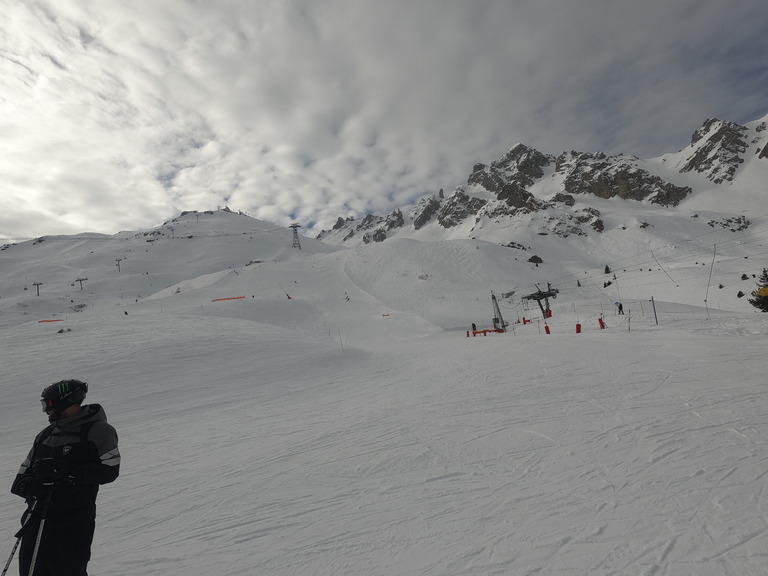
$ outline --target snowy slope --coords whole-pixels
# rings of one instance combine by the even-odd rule
[[[319,234],[325,242],[347,247],[412,240],[427,243],[462,240],[484,242],[512,248],[506,258],[526,262],[535,255],[543,260],[544,271],[532,278],[515,267],[504,271],[515,277],[505,290],[532,291],[539,281],[551,282],[559,289],[572,290],[577,282],[591,286],[591,296],[615,301],[629,297],[644,300],[663,295],[678,302],[747,312],[751,307],[744,298],[754,287],[753,281],[765,265],[768,200],[765,184],[768,179],[768,116],[742,126],[713,119],[707,120],[681,151],[646,160],[621,154],[609,157],[599,153],[565,152],[558,157],[542,154],[519,143],[494,163],[476,165],[466,185],[457,187],[453,193],[425,195],[413,210],[396,211],[385,217],[368,215],[364,219],[339,221],[333,230]],[[614,279],[601,275],[606,265],[617,275]],[[609,279],[612,289],[603,290]]]
[[[226,212],[186,218],[187,234],[122,233],[115,238],[55,239],[15,246],[0,253],[0,378],[4,401],[0,411],[0,484],[8,487],[36,432],[46,424],[36,399],[45,384],[76,376],[90,382],[89,401],[102,403],[121,437],[122,476],[100,492],[97,533],[90,570],[92,574],[201,575],[300,574],[331,575],[589,574],[764,575],[768,540],[765,464],[768,460],[764,357],[768,332],[764,315],[716,286],[721,276],[751,292],[755,279],[738,280],[742,269],[756,272],[754,235],[713,229],[725,256],[714,267],[695,249],[663,245],[692,219],[653,221],[659,244],[635,246],[631,229],[602,246],[543,238],[540,266],[526,261],[533,253],[476,240],[401,240],[341,250],[302,238],[302,250],[291,249],[291,233]],[[9,553],[23,503],[7,491],[0,492],[0,527]],[[550,281],[561,290],[546,325],[537,306],[527,310],[519,298]],[[467,338],[469,324],[490,325],[490,290],[498,296],[511,332]],[[603,272],[605,254],[616,252],[616,278]],[[613,305],[619,293],[629,315],[618,316]],[[74,278],[87,275],[82,292]],[[43,282],[39,298],[30,283]]]

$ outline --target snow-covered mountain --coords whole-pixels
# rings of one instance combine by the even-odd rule
[[[683,152],[644,162],[625,160],[650,174],[646,200],[624,200],[580,192],[555,201],[566,176],[532,152],[497,167],[505,183],[496,194],[472,183],[473,196],[454,196],[454,210],[441,214],[449,198],[432,198],[439,209],[418,228],[393,227],[385,242],[325,242],[303,236],[295,249],[293,231],[227,210],[187,212],[151,230],[105,235],[46,236],[0,250],[0,388],[0,545],[8,554],[25,504],[7,490],[34,437],[47,423],[37,399],[44,386],[67,377],[89,382],[88,402],[101,403],[119,434],[123,460],[119,480],[100,489],[91,573],[152,576],[359,575],[588,574],[763,575],[768,554],[766,381],[765,377],[766,317],[745,302],[766,262],[764,213],[741,212],[761,205],[761,190],[736,190],[736,182],[761,174],[760,153],[745,155],[730,184],[710,182],[716,160],[704,172],[678,172],[691,155]],[[676,173],[671,185],[692,190],[676,207],[653,202],[650,197],[672,197],[653,175]],[[522,298],[550,284],[559,291],[546,318],[536,303]],[[561,164],[584,174],[607,159],[568,154]],[[481,330],[493,327],[492,290],[509,331],[468,335],[473,322]],[[520,200],[513,214],[459,218],[460,210],[508,209]],[[630,170],[613,172],[619,186]]]
[[[38,316],[62,316],[109,305],[127,311],[142,304],[205,286],[225,286],[234,278],[248,278],[252,286],[240,291],[266,291],[282,299],[293,279],[282,276],[282,269],[310,270],[334,268],[342,260],[346,270],[316,293],[315,298],[329,298],[360,289],[393,311],[415,298],[420,301],[418,316],[437,327],[459,327],[488,316],[488,295],[492,289],[519,318],[523,297],[548,284],[559,291],[561,299],[603,301],[609,306],[620,300],[648,301],[653,298],[743,312],[755,311],[747,301],[765,262],[766,227],[761,219],[755,227],[745,215],[733,216],[712,204],[713,211],[673,212],[659,205],[594,197],[571,218],[555,214],[555,208],[530,210],[530,219],[521,218],[521,212],[472,225],[471,238],[443,238],[445,213],[438,215],[438,221],[411,234],[399,233],[385,243],[338,245],[299,235],[301,249],[294,248],[293,231],[228,210],[187,212],[151,230],[119,233],[113,236],[86,233],[72,236],[47,236],[0,249],[0,325],[14,325]],[[604,219],[612,224],[610,229],[596,230]],[[364,280],[347,271],[365,269]],[[726,209],[731,201],[721,197],[721,205]],[[507,242],[480,240],[480,235]],[[455,227],[467,229],[471,224],[465,221]],[[457,193],[449,201],[464,197]]]
[[[532,244],[534,235],[550,234],[564,238],[576,236],[591,237],[642,224],[649,238],[653,236],[653,222],[661,218],[694,217],[701,210],[715,211],[708,200],[712,195],[719,195],[721,215],[699,219],[701,226],[713,225],[736,229],[748,228],[747,213],[761,215],[768,212],[768,195],[764,190],[768,178],[768,120],[768,116],[743,126],[710,118],[693,135],[690,144],[680,152],[646,160],[631,156],[568,151],[554,157],[518,143],[496,162],[476,164],[466,183],[447,195],[443,191],[420,199],[411,209],[401,209],[385,216],[366,215],[362,218],[340,218],[331,230],[321,232],[317,238],[336,244],[368,244],[396,237],[475,238],[505,244]],[[647,209],[647,216],[633,222],[626,214],[638,214]],[[600,200],[613,200],[608,205]]]

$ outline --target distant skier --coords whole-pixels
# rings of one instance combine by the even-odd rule
[[[623,305],[621,302],[617,302],[618,310],[618,314],[622,315],[624,314]]]
[[[472,323],[472,331],[475,332],[477,331],[477,328],[475,323]]]
[[[96,499],[100,484],[112,483],[119,475],[120,456],[116,431],[107,421],[104,411],[99,404],[80,406],[88,390],[87,383],[77,380],[64,380],[47,386],[42,393],[41,402],[51,424],[38,434],[12,485],[11,492],[26,499],[29,507],[22,518],[21,542],[19,562],[20,575],[27,576],[34,558],[34,576],[87,576],[87,569],[95,527]]]

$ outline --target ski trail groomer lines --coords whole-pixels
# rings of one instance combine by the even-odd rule
[[[96,499],[100,485],[112,482],[119,476],[120,458],[117,433],[108,422],[103,408],[99,404],[81,405],[89,388],[85,382],[72,379],[53,383],[42,391],[41,402],[51,424],[38,434],[11,487],[11,492],[25,498],[29,507],[22,518],[21,543],[19,558],[20,576],[87,576],[87,569],[95,527]]]

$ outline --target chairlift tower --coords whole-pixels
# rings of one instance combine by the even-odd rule
[[[498,330],[506,333],[506,324],[503,318],[496,298],[492,290],[491,292],[491,296],[494,315],[493,318],[493,322],[494,330]]]
[[[298,230],[301,226],[297,223],[294,223],[289,226],[289,228],[293,229],[293,241],[292,248],[296,248],[301,249],[301,246],[298,234]]]

